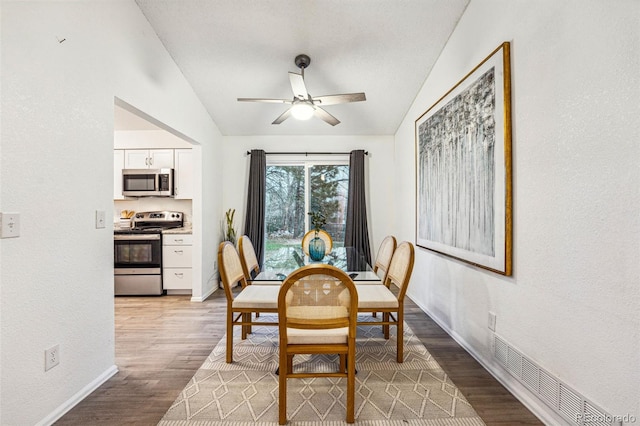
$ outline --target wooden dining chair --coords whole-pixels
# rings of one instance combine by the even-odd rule
[[[238,240],[238,249],[243,270],[247,280],[251,280],[260,273],[260,266],[252,243],[250,239],[247,235],[242,235]]]
[[[390,326],[395,325],[397,332],[397,363],[403,363],[403,335],[404,313],[404,300],[414,265],[415,252],[413,244],[405,241],[400,244],[394,252],[384,284],[374,285],[357,285],[359,302],[358,307],[358,312],[382,312],[382,319],[378,321],[370,321],[358,322],[358,325],[369,326],[382,326],[384,337],[388,340]],[[390,290],[391,283],[398,287],[397,295]]]
[[[239,324],[242,328],[242,339],[246,339],[247,335],[251,330],[251,325],[276,326],[279,322],[253,322],[252,313],[278,313],[278,298],[279,286],[261,285],[248,285],[237,250],[230,242],[226,241],[219,244],[218,257],[218,263],[220,271],[220,275],[227,301],[226,330],[226,362],[230,364],[233,360],[233,327]],[[235,295],[232,289],[239,282],[242,289]]]
[[[358,297],[354,283],[346,273],[334,266],[323,264],[311,264],[298,269],[290,274],[282,284],[278,299],[279,337],[279,424],[283,425],[287,423],[287,379],[294,378],[325,377],[346,377],[346,423],[353,423],[355,415],[355,347]],[[336,371],[329,371],[325,368],[309,371],[313,366],[298,367],[299,372],[294,370],[293,356],[299,354],[339,354],[339,364]]]
[[[304,235],[301,243],[303,251],[305,255],[309,256],[309,243],[315,236],[316,230],[311,230]],[[332,238],[329,233],[324,230],[320,229],[318,232],[318,237],[325,241],[325,245],[326,253],[328,253],[332,250],[333,246]]]
[[[397,246],[397,241],[395,237],[391,235],[384,238],[378,250],[373,270],[380,279],[382,284],[385,282],[390,263]],[[372,312],[372,317],[377,317],[377,312]]]
[[[385,282],[390,263],[393,255],[397,247],[397,241],[395,237],[391,235],[385,237],[382,242],[377,253],[375,262],[373,267],[373,271],[379,276],[382,282]]]

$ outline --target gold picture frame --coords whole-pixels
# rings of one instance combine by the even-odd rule
[[[507,276],[512,274],[512,161],[510,42],[504,42],[420,116],[415,122],[416,158],[416,245]]]

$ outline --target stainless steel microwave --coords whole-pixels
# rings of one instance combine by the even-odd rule
[[[174,170],[169,168],[162,169],[123,169],[122,174],[122,192],[124,196],[139,197],[149,196],[158,197],[174,197],[174,191],[173,181],[174,175]]]

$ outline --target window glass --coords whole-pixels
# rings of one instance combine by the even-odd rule
[[[344,246],[348,185],[349,166],[345,164],[334,164],[313,162],[299,162],[301,163],[280,165],[276,164],[267,165],[266,179],[265,246],[265,269],[292,269],[297,267],[291,248],[300,247],[302,237],[310,228],[308,211],[320,211],[326,215],[327,221],[325,228],[332,238],[335,247]]]

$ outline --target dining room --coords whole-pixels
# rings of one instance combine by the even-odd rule
[[[451,393],[470,421],[491,424],[634,424],[640,415],[638,355],[640,320],[640,281],[638,130],[639,3],[635,0],[516,1],[492,0],[335,2],[223,0],[204,2],[157,0],[43,2],[3,1],[1,35],[2,120],[0,197],[2,225],[0,283],[0,424],[156,424],[171,411],[170,424],[189,424],[188,416],[225,414],[206,412],[220,400],[188,400],[207,377],[230,378],[244,353],[256,360],[256,339],[275,344],[273,327],[254,326],[245,340],[240,326],[234,328],[234,362],[226,363],[226,295],[218,286],[218,252],[225,212],[234,208],[238,235],[245,234],[252,150],[298,153],[298,157],[266,155],[269,168],[300,160],[309,169],[322,157],[307,153],[331,153],[320,167],[344,167],[352,150],[365,150],[365,203],[372,264],[386,236],[414,244],[415,262],[405,300],[404,352],[427,367],[438,365],[443,388]],[[113,207],[114,105],[121,100],[168,130],[193,142],[195,184],[193,243],[194,292],[191,296],[114,298],[113,225],[101,214]],[[268,247],[281,254],[293,251],[305,262],[300,239],[309,231],[309,206],[269,218],[272,224],[298,217],[297,224],[264,232]],[[379,370],[388,379],[407,368],[396,361],[398,337],[393,325],[387,340],[381,327],[363,327],[367,355],[371,346],[388,349],[385,365],[356,366],[355,384]],[[330,399],[287,405],[292,415],[298,406],[342,423],[347,413],[321,404],[343,407],[345,386],[339,380]],[[373,412],[366,386],[356,387],[354,420]],[[287,114],[294,102],[324,110],[305,122]],[[278,422],[277,398],[256,400],[272,423]],[[413,403],[408,410],[381,423],[419,422]],[[274,384],[273,361],[251,372]],[[322,105],[334,94],[356,94],[344,105]],[[309,90],[303,100],[291,88],[304,78]],[[332,226],[346,216],[338,206],[327,214]],[[465,128],[448,113],[480,120]],[[294,60],[302,53],[312,59],[302,70]],[[436,404],[425,403],[422,415],[436,413]],[[342,232],[327,229],[339,248]],[[468,224],[487,232],[470,237]],[[247,382],[245,397],[261,386]],[[312,386],[297,398],[318,395]],[[452,227],[453,217],[467,219]],[[43,204],[56,214],[43,214]]]

